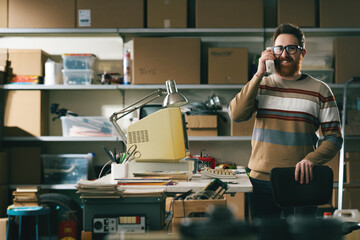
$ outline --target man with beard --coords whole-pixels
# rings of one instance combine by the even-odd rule
[[[281,210],[275,203],[273,199],[270,181],[270,172],[273,167],[295,167],[295,180],[303,184],[309,183],[313,176],[313,166],[323,164],[331,160],[341,148],[343,139],[340,130],[340,117],[334,96],[328,85],[306,74],[301,73],[301,64],[306,53],[305,44],[305,37],[303,33],[297,26],[290,24],[282,24],[276,28],[273,37],[273,47],[262,52],[259,62],[257,71],[253,78],[246,84],[230,103],[229,108],[230,119],[237,122],[249,120],[255,112],[256,116],[252,138],[252,152],[248,166],[251,170],[250,179],[253,185],[253,192],[249,194],[250,209],[252,218],[281,216]],[[275,66],[275,73],[269,76],[265,76],[266,71],[265,60],[274,60]],[[316,147],[318,139],[316,132],[320,128],[324,138],[320,145]],[[310,209],[296,209],[305,212]],[[312,208],[311,214],[317,209]]]

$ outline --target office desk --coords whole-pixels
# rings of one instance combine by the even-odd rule
[[[83,199],[84,207],[83,209],[84,213],[83,230],[92,232],[92,220],[95,216],[99,217],[133,215],[145,215],[148,220],[148,225],[150,230],[161,230],[164,224],[165,202],[165,195],[173,195],[176,193],[182,193],[191,190],[198,192],[202,191],[213,179],[203,179],[200,177],[193,177],[189,182],[180,181],[175,185],[152,185],[140,186],[132,185],[120,186],[117,188],[128,190],[155,190],[153,191],[163,190],[164,193],[160,196],[130,197],[124,197],[112,199],[105,198],[91,199]],[[222,179],[223,182],[227,182],[229,188],[226,193],[248,192],[252,192],[252,186],[247,174],[243,170],[240,174],[236,174],[237,179]],[[110,174],[100,180],[105,183],[111,183]]]
[[[199,192],[203,190],[213,179],[203,179],[199,174],[195,174],[190,181],[180,181],[174,185],[167,185],[161,186],[163,185],[149,186],[133,186],[135,185],[129,186],[130,185],[123,186],[119,186],[120,189],[139,189],[144,188],[149,189],[153,188],[154,189],[163,189],[165,193],[182,193],[191,190],[195,192]],[[220,179],[224,182],[228,183],[228,189],[226,193],[248,192],[252,192],[252,185],[248,176],[244,170],[239,170],[240,174],[236,174],[237,179]]]

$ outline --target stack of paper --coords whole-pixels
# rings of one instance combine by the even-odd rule
[[[117,188],[117,184],[107,183],[88,180],[82,180],[77,183],[76,187],[78,191],[76,192],[80,194],[81,194],[80,198],[120,198],[122,195],[123,190]]]
[[[171,178],[169,177],[133,177],[131,178],[122,178],[114,179],[117,181],[117,185],[170,185],[174,184]]]
[[[164,189],[160,188],[138,188],[134,189],[128,189],[124,190],[123,195],[123,197],[147,197],[162,196],[164,192]]]
[[[191,174],[190,175],[188,171],[145,171],[141,172],[135,172],[132,174],[136,177],[167,177],[171,179],[172,180],[188,180]]]

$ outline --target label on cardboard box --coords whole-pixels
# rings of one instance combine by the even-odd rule
[[[78,12],[78,21],[79,27],[90,27],[91,25],[91,10],[89,9],[79,9]]]

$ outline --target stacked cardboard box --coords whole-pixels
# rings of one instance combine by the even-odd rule
[[[0,28],[7,28],[8,26],[8,0],[0,0]]]
[[[51,56],[40,49],[9,49],[8,51],[9,61],[11,62],[12,72],[12,76],[10,76],[9,81],[11,83],[29,83],[31,84],[42,83],[42,80],[45,74],[44,68],[46,60]]]
[[[36,90],[23,91],[19,90],[14,90],[5,92],[4,130],[4,136],[44,136],[48,135],[49,108],[48,105],[48,93],[44,91]]]
[[[77,0],[76,3],[77,20],[76,27],[79,28],[144,28],[144,1],[142,0]]]
[[[263,23],[263,0],[241,0],[243,1],[235,0],[196,0],[196,27],[199,28],[262,28],[264,24]]]
[[[187,132],[188,136],[216,136],[218,135],[217,126],[217,115],[186,115],[187,128],[188,128]]]
[[[343,27],[347,28],[354,27],[360,27],[360,16],[358,12],[360,8],[360,1],[356,0],[344,0],[340,1],[336,0],[319,0],[319,11],[320,27],[325,28],[332,28]]]
[[[335,83],[344,83],[349,79],[353,77],[360,76],[360,67],[359,69],[360,55],[358,54],[360,51],[360,37],[341,37],[335,39],[334,44],[335,66]]]
[[[347,152],[345,153],[346,171],[346,182],[348,183],[352,183],[357,182],[355,183],[360,183],[360,174],[359,176],[360,168],[360,152]]]
[[[8,60],[8,49],[2,48],[0,48],[0,84],[5,84],[6,82],[7,74],[10,62]]]
[[[301,27],[316,27],[316,0],[302,0],[300,5],[297,0],[278,0],[277,4],[278,10],[278,25],[284,23],[292,23],[297,25]]]
[[[147,28],[187,28],[187,0],[147,0]]]
[[[9,0],[8,5],[8,27],[11,28],[75,28],[75,0],[56,0],[52,1],[44,0],[34,0],[30,1],[26,0]]]
[[[175,80],[177,84],[200,84],[200,38],[134,38],[133,43],[133,74],[132,78],[134,84],[163,84],[170,79]]]
[[[243,84],[247,83],[248,79],[248,48],[209,48],[208,53],[208,84]]]

